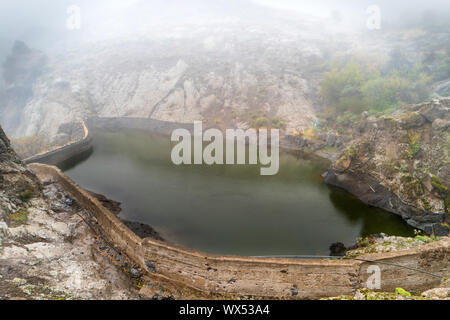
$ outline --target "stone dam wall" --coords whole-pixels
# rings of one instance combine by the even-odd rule
[[[95,128],[93,127],[108,129],[112,130],[129,129],[141,130],[151,132],[155,134],[166,135],[171,135],[172,131],[179,128],[183,128],[193,132],[193,124],[170,122],[144,118],[119,117],[113,118],[105,118],[95,117],[81,122],[84,132],[84,137],[78,141],[74,141],[50,151],[39,154],[23,160],[26,164],[37,163],[52,165],[58,165],[74,157],[85,153],[91,150],[93,146],[93,138],[88,128]]]
[[[168,281],[176,285],[183,286],[208,294],[215,294],[223,297],[248,296],[259,298],[310,299],[353,293],[357,289],[365,287],[370,265],[378,265],[381,270],[381,290],[394,290],[397,286],[409,290],[421,290],[430,288],[440,283],[440,279],[430,275],[384,263],[394,263],[435,273],[448,278],[450,274],[450,238],[444,238],[439,241],[409,250],[383,254],[377,254],[361,257],[373,261],[367,262],[352,260],[321,260],[273,259],[210,255],[174,246],[150,239],[141,239],[129,229],[113,214],[106,209],[93,197],[69,178],[56,167],[37,163],[28,165],[42,180],[51,178],[58,183],[83,207],[97,220],[102,234],[121,251],[146,270],[149,276]]]
[[[40,163],[52,165],[56,165],[61,163],[85,152],[87,152],[92,149],[92,138],[85,122],[81,121],[82,126],[84,131],[84,135],[81,140],[72,142],[68,144],[50,151],[40,154],[34,156],[23,160],[26,164],[35,163]]]
[[[57,168],[49,165],[55,165],[87,151],[92,148],[92,138],[87,127],[97,127],[114,130],[121,129],[138,129],[169,136],[175,128],[184,128],[192,132],[192,125],[137,118],[92,118],[83,123],[85,130],[84,138],[55,150],[25,160],[33,171],[42,179],[50,178],[58,183],[83,207],[96,219],[102,235],[122,252],[148,272],[149,276],[164,280],[208,294],[213,294],[225,297],[244,296],[259,298],[309,299],[353,293],[356,289],[365,287],[366,280],[371,275],[367,273],[369,265],[378,265],[382,273],[381,290],[393,290],[397,287],[402,287],[408,290],[423,290],[438,284],[441,280],[429,275],[383,263],[396,263],[407,267],[418,268],[448,277],[450,273],[450,242],[449,238],[411,250],[386,254],[380,254],[363,257],[374,262],[366,262],[354,260],[319,260],[273,259],[208,255],[195,251],[177,247],[150,239],[141,239],[129,229],[113,214],[106,209],[93,197],[69,178]]]
[[[187,130],[193,133],[193,124],[185,123],[170,122],[157,120],[146,118],[118,117],[110,118],[97,117],[88,119],[86,122],[87,126],[91,128],[95,127],[113,130],[124,129],[131,129],[147,131],[157,134],[170,136],[175,129],[182,128]]]

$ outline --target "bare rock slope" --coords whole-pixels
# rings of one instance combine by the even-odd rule
[[[266,26],[241,19],[225,23],[215,22],[183,26],[152,28],[152,35],[141,36],[130,40],[117,39],[86,43],[50,50],[44,54],[28,48],[23,43],[17,43],[5,65],[7,84],[6,108],[0,107],[0,114],[5,131],[12,137],[34,136],[40,134],[54,138],[61,124],[83,120],[92,117],[137,117],[186,123],[198,120],[217,126],[238,127],[247,127],[259,124],[280,127],[289,132],[310,128],[316,118],[313,103],[317,96],[318,76],[328,53],[339,49],[329,33],[303,19],[281,20],[272,17]],[[13,61],[22,68],[19,75],[11,65]],[[20,87],[27,91],[27,95],[11,89]],[[38,67],[34,63],[38,57],[42,59]],[[23,47],[26,52],[22,54],[16,47]],[[22,77],[29,79],[23,83]]]
[[[9,141],[0,127],[0,299],[128,299],[137,297],[137,292],[126,273],[121,271],[120,266],[127,268],[125,257],[118,257],[115,265],[106,253],[109,249],[103,251],[99,249],[106,246],[88,226],[82,218],[82,210],[58,186],[48,180],[43,187],[35,175],[24,166],[10,146]]]

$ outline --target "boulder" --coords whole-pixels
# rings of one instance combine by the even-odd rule
[[[340,242],[338,242],[332,244],[329,249],[330,251],[330,256],[344,256],[347,250],[344,244]]]
[[[337,135],[334,131],[330,131],[327,136],[326,141],[328,147],[334,147],[336,144],[337,139]]]
[[[434,123],[433,122],[438,119],[450,120],[450,108],[445,105],[439,102],[432,102],[434,103],[428,105],[424,107],[420,110],[420,114],[430,122]]]
[[[406,114],[401,117],[401,124],[402,128],[408,130],[408,129],[417,128],[422,126],[425,124],[426,120],[422,114],[418,112],[411,112]]]
[[[450,296],[450,288],[436,288],[424,292],[422,293],[422,297],[430,299],[442,299],[449,298]]]

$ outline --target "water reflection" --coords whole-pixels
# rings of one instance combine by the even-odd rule
[[[67,174],[85,188],[104,194],[122,203],[122,215],[125,219],[147,223],[156,228],[166,239],[175,244],[213,253],[223,254],[256,255],[327,254],[329,245],[334,242],[339,241],[349,244],[362,235],[382,232],[399,235],[410,235],[412,231],[400,218],[380,210],[367,206],[343,191],[323,184],[321,174],[324,170],[323,164],[313,160],[301,160],[290,154],[282,154],[280,158],[280,173],[275,176],[260,176],[260,166],[174,166],[170,159],[171,144],[167,138],[136,131],[113,132],[105,130],[93,130],[94,148],[91,156],[75,159],[63,168]]]

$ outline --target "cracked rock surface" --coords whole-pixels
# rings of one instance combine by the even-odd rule
[[[99,249],[103,244],[101,238],[84,222],[82,209],[55,184],[50,181],[45,182],[43,186],[35,175],[24,166],[10,146],[9,141],[0,127],[0,291],[0,299],[134,299],[139,297],[129,275],[121,270],[127,267],[126,258],[111,259],[106,250]]]

